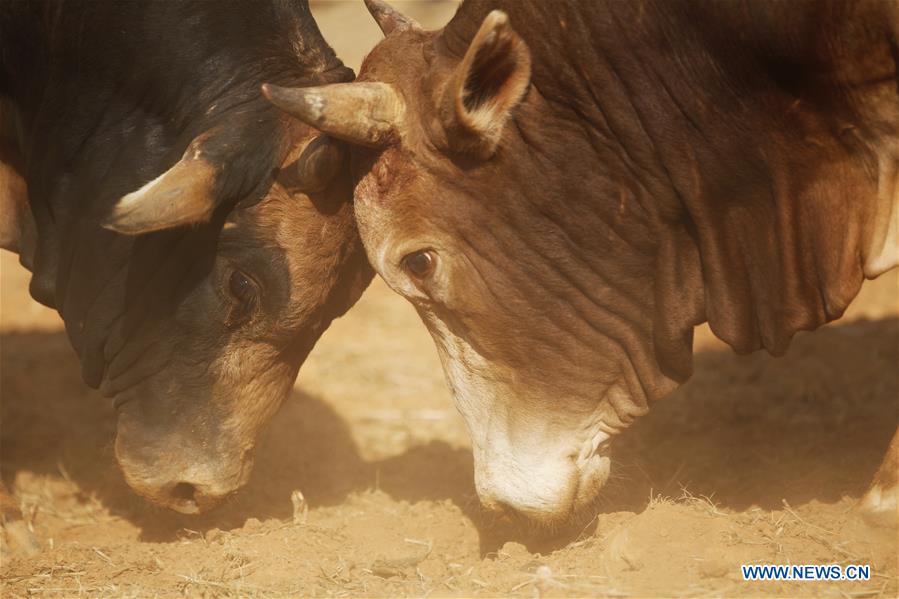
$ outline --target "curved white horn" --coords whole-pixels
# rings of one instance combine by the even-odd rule
[[[155,179],[118,200],[112,211],[101,224],[105,228],[124,234],[135,235],[209,221],[217,203],[213,191],[217,168],[204,157],[200,144],[206,136],[201,136],[193,141],[179,162]]]
[[[398,129],[403,114],[403,102],[390,84],[377,82],[336,83],[318,87],[286,88],[264,83],[261,91],[275,106],[302,121],[334,137],[356,144],[372,147],[383,147],[389,143]]]

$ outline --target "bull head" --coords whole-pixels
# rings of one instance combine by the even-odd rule
[[[484,159],[488,158],[495,152],[511,110],[522,101],[530,85],[531,59],[526,45],[512,28],[505,13],[496,9],[486,17],[461,61],[454,68],[442,88],[442,95],[436,99],[438,112],[449,149]],[[403,99],[392,85],[379,82],[356,82],[304,88],[284,88],[266,84],[263,88],[264,95],[274,104],[292,116],[333,136],[355,144],[377,148],[387,146],[399,137],[405,124],[405,113]],[[420,29],[417,24],[403,16],[380,0],[366,0],[366,4],[385,34]]]

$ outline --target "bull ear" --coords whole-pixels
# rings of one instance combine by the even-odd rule
[[[162,174],[139,189],[124,196],[117,202],[109,216],[102,223],[103,227],[123,234],[134,235],[205,222],[209,220],[217,205],[214,191],[216,168],[204,155],[202,145],[207,136],[200,136],[192,142],[179,162]]]
[[[314,139],[306,146],[297,160],[295,169],[293,174],[299,190],[308,193],[320,191],[326,188],[337,175],[345,162],[345,154],[343,144],[324,134]]]
[[[503,11],[493,10],[485,19],[444,91],[441,106],[441,118],[451,146],[456,150],[485,158],[493,154],[500,140],[504,126],[510,117],[510,111],[522,101],[530,85],[531,62],[530,53],[525,43],[512,28],[507,15]]]

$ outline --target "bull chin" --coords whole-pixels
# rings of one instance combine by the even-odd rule
[[[610,460],[606,457],[595,456],[586,463],[580,463],[569,469],[570,474],[559,494],[559,500],[552,503],[544,503],[540,506],[490,497],[481,496],[482,507],[489,513],[497,517],[497,523],[511,525],[526,536],[535,539],[542,539],[571,530],[579,529],[595,517],[597,507],[603,496],[603,491],[610,476]]]
[[[584,440],[580,448],[568,445],[557,445],[554,450],[532,452],[533,447],[548,448],[547,438],[537,439],[530,437],[525,447],[517,443],[501,442],[474,446],[476,487],[483,508],[503,520],[519,524],[520,528],[538,536],[545,536],[580,524],[595,515],[594,509],[601,499],[611,472],[611,461],[606,451],[609,434],[593,426],[594,433]],[[491,439],[525,438],[507,432],[497,434],[494,430]],[[558,430],[555,438],[564,438],[565,434]]]

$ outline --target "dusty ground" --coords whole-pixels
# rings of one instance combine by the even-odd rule
[[[899,281],[895,273],[867,285],[848,316],[832,327],[797,338],[787,357],[736,356],[702,329],[698,334],[695,378],[621,438],[616,447],[617,483],[591,525],[548,543],[529,542],[526,534],[495,528],[478,513],[467,434],[449,399],[431,341],[411,308],[376,281],[353,312],[332,326],[303,369],[294,393],[265,434],[251,484],[227,505],[199,519],[160,511],[130,493],[113,460],[114,413],[108,402],[84,387],[58,317],[28,299],[27,276],[9,253],[1,253],[0,364],[2,479],[23,506],[43,547],[36,555],[4,555],[0,576],[2,596],[47,595],[358,595],[679,596],[684,595],[897,596],[897,543],[895,530],[868,528],[852,510],[880,460],[899,417]],[[742,563],[871,563],[874,577],[867,583],[744,583],[738,567]],[[356,2],[315,6],[325,33],[352,66],[378,36]],[[426,25],[439,26],[451,13],[451,5],[405,6]],[[303,492],[310,506],[305,521],[294,522],[291,492]]]

